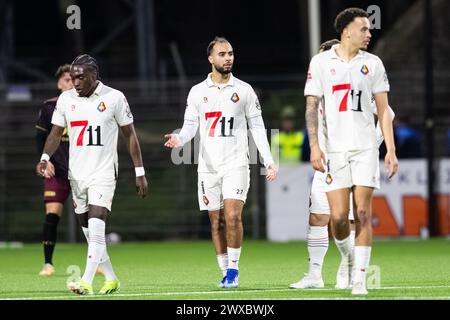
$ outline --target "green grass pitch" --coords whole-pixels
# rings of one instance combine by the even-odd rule
[[[69,266],[76,265],[84,270],[87,244],[57,244],[54,257],[56,272],[55,276],[43,278],[37,275],[43,263],[42,246],[38,244],[25,244],[23,248],[15,249],[0,249],[0,299],[155,299],[159,300],[212,299],[353,299],[350,290],[334,290],[336,272],[340,261],[339,255],[332,240],[326,257],[323,271],[325,288],[312,290],[296,290],[287,288],[289,284],[298,280],[307,270],[307,257],[306,242],[273,243],[265,241],[245,240],[240,261],[240,288],[231,290],[215,289],[221,279],[211,241],[189,241],[126,243],[109,246],[109,254],[121,283],[121,291],[113,295],[84,297],[74,295],[66,289],[66,282],[69,276],[66,271]],[[442,239],[422,240],[381,240],[375,241],[372,252],[371,266],[376,266],[368,276],[375,285],[379,274],[380,287],[369,291],[369,295],[359,299],[450,299],[450,240]],[[102,284],[103,276],[97,275],[94,282],[94,291],[98,291]]]

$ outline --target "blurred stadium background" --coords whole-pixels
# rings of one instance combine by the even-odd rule
[[[391,84],[390,102],[396,113],[396,125],[405,125],[419,134],[402,149],[397,145],[400,164],[412,169],[402,173],[402,178],[414,191],[416,184],[424,191],[403,194],[401,184],[390,191],[401,197],[416,197],[408,205],[398,206],[397,220],[391,228],[379,223],[393,218],[381,213],[387,205],[381,197],[377,199],[381,212],[374,211],[374,231],[379,236],[434,236],[450,234],[449,188],[450,184],[450,114],[448,102],[450,98],[450,42],[448,37],[450,2],[445,0],[344,1],[340,0],[309,1],[319,3],[318,18],[311,24],[308,1],[264,1],[253,2],[230,0],[226,2],[212,1],[78,0],[56,0],[40,2],[1,0],[0,8],[0,241],[37,242],[41,240],[43,218],[42,181],[33,174],[38,157],[35,144],[35,123],[39,107],[45,99],[58,95],[53,75],[60,64],[69,63],[80,53],[89,53],[98,59],[103,82],[124,92],[132,108],[149,180],[150,196],[141,202],[135,194],[134,173],[124,145],[120,140],[120,169],[112,216],[107,223],[107,232],[117,232],[125,241],[209,238],[209,220],[199,213],[196,195],[196,165],[173,165],[169,151],[163,148],[163,136],[182,125],[186,97],[190,86],[204,79],[210,68],[206,56],[206,45],[217,35],[228,37],[237,55],[233,74],[252,85],[259,94],[267,129],[279,129],[281,109],[287,105],[295,105],[299,128],[304,127],[304,104],[303,89],[311,48],[319,42],[338,37],[333,30],[333,21],[338,12],[349,6],[367,8],[373,4],[380,8],[381,29],[373,30],[370,51],[380,56],[385,64]],[[269,216],[264,178],[256,165],[252,165],[252,183],[244,217],[246,238],[270,239]],[[85,241],[78,229],[69,203],[59,228],[59,241]],[[65,11],[71,4],[81,8],[81,30],[69,30],[65,24],[70,15]],[[298,206],[296,215],[304,220],[307,216],[307,202]],[[310,39],[310,26],[314,24],[320,28],[319,39]],[[280,200],[278,214],[282,217],[284,210]],[[409,226],[402,219],[408,216],[413,220]]]

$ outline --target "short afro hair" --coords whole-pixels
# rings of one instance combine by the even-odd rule
[[[338,14],[335,20],[334,25],[335,29],[339,35],[341,35],[343,31],[355,18],[359,17],[363,17],[368,18],[369,16],[367,12],[362,9],[358,8],[347,8]]]

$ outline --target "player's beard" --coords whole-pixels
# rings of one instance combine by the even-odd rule
[[[225,67],[215,66],[216,71],[223,75],[226,75],[232,72],[232,69],[233,65],[231,65],[231,67],[227,69],[223,68]]]

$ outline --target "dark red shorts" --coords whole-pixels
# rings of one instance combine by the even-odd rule
[[[63,179],[55,177],[48,179],[44,179],[44,203],[55,202],[64,204],[68,197],[70,192],[70,183],[68,179]]]

